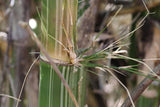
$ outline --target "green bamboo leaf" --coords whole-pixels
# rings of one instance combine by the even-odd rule
[[[138,75],[143,76],[156,81],[160,81],[160,80],[154,78],[150,76],[144,74],[140,72],[137,72],[140,70],[136,68],[123,68],[112,66],[110,67],[118,70],[124,70]]]

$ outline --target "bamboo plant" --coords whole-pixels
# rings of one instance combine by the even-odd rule
[[[101,65],[90,63],[88,62],[92,61],[96,61],[102,59],[106,59],[108,55],[110,55],[114,58],[126,59],[138,62],[145,65],[144,63],[132,58],[126,57],[122,55],[118,55],[124,50],[118,50],[122,48],[121,47],[112,53],[109,53],[108,50],[110,48],[121,40],[124,39],[133,33],[138,29],[142,27],[142,25],[140,25],[135,29],[118,40],[114,42],[104,49],[94,53],[95,54],[84,56],[83,58],[83,62],[81,62],[82,67],[77,67],[78,63],[76,58],[77,58],[74,50],[76,49],[76,32],[77,10],[77,0],[42,0],[42,13],[41,18],[42,30],[43,36],[41,37],[43,45],[44,45],[47,52],[51,57],[53,61],[57,64],[62,74],[66,81],[69,85],[77,101],[79,106],[84,106],[85,86],[86,75],[84,71],[84,66],[87,67],[92,67],[96,68],[105,72],[107,71],[118,80],[120,84],[124,87],[131,101],[133,106],[134,106],[132,99],[128,90],[116,77],[113,73],[109,70],[111,67],[105,65]],[[45,55],[41,54],[41,65],[40,82],[39,107],[53,107],[53,106],[57,107],[61,106],[62,107],[70,107],[75,106],[66,89],[57,75],[54,71],[49,63],[48,58],[45,57]]]
[[[47,52],[55,63],[56,63],[58,67],[66,81],[69,85],[71,90],[75,97],[80,107],[84,106],[85,90],[85,81],[86,75],[84,71],[83,72],[83,67],[78,68],[77,66],[76,68],[76,55],[74,50],[76,46],[76,37],[77,33],[76,33],[77,11],[77,0],[42,0],[42,5],[41,24],[42,34],[41,41]],[[39,107],[75,107],[75,106],[61,80],[56,73],[55,73],[45,55],[41,54],[41,59],[42,59],[40,67],[40,81],[39,102]]]

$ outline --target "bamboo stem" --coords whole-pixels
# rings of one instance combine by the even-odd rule
[[[55,64],[52,59],[48,54],[44,47],[42,45],[38,38],[37,38],[30,28],[26,23],[22,22],[19,23],[19,24],[28,31],[28,32],[35,42],[45,56],[50,63],[53,68],[59,77],[62,81],[69,94],[73,101],[76,107],[80,107],[79,106],[74,96],[74,95],[71,90],[69,86],[66,81],[62,75],[60,71]]]

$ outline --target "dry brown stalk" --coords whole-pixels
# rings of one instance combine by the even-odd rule
[[[144,79],[144,80],[140,82],[138,86],[132,91],[131,96],[133,101],[135,102],[144,91],[154,80],[147,77],[155,78],[156,80],[157,76],[149,75]],[[131,102],[129,98],[127,98],[124,103],[123,103],[121,107],[130,107],[131,106]],[[160,75],[160,63],[153,71],[158,75]]]

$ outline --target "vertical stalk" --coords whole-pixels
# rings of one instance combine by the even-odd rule
[[[74,52],[74,48],[76,43],[76,38],[77,30],[76,26],[77,16],[77,0],[42,0],[42,9],[41,22],[42,32],[43,34],[41,38],[42,42],[48,53],[52,59],[57,65],[62,74],[66,81],[69,85],[71,90],[80,106],[84,107],[85,89],[85,81],[86,75],[82,68],[81,67],[77,67],[73,64],[71,65],[72,60],[70,54],[69,54],[71,51]],[[50,64],[46,63],[48,61],[42,53],[41,55],[41,59],[42,59],[40,67],[40,84],[39,103],[39,107],[75,107],[75,106],[67,91],[62,82],[56,73],[55,73]]]

